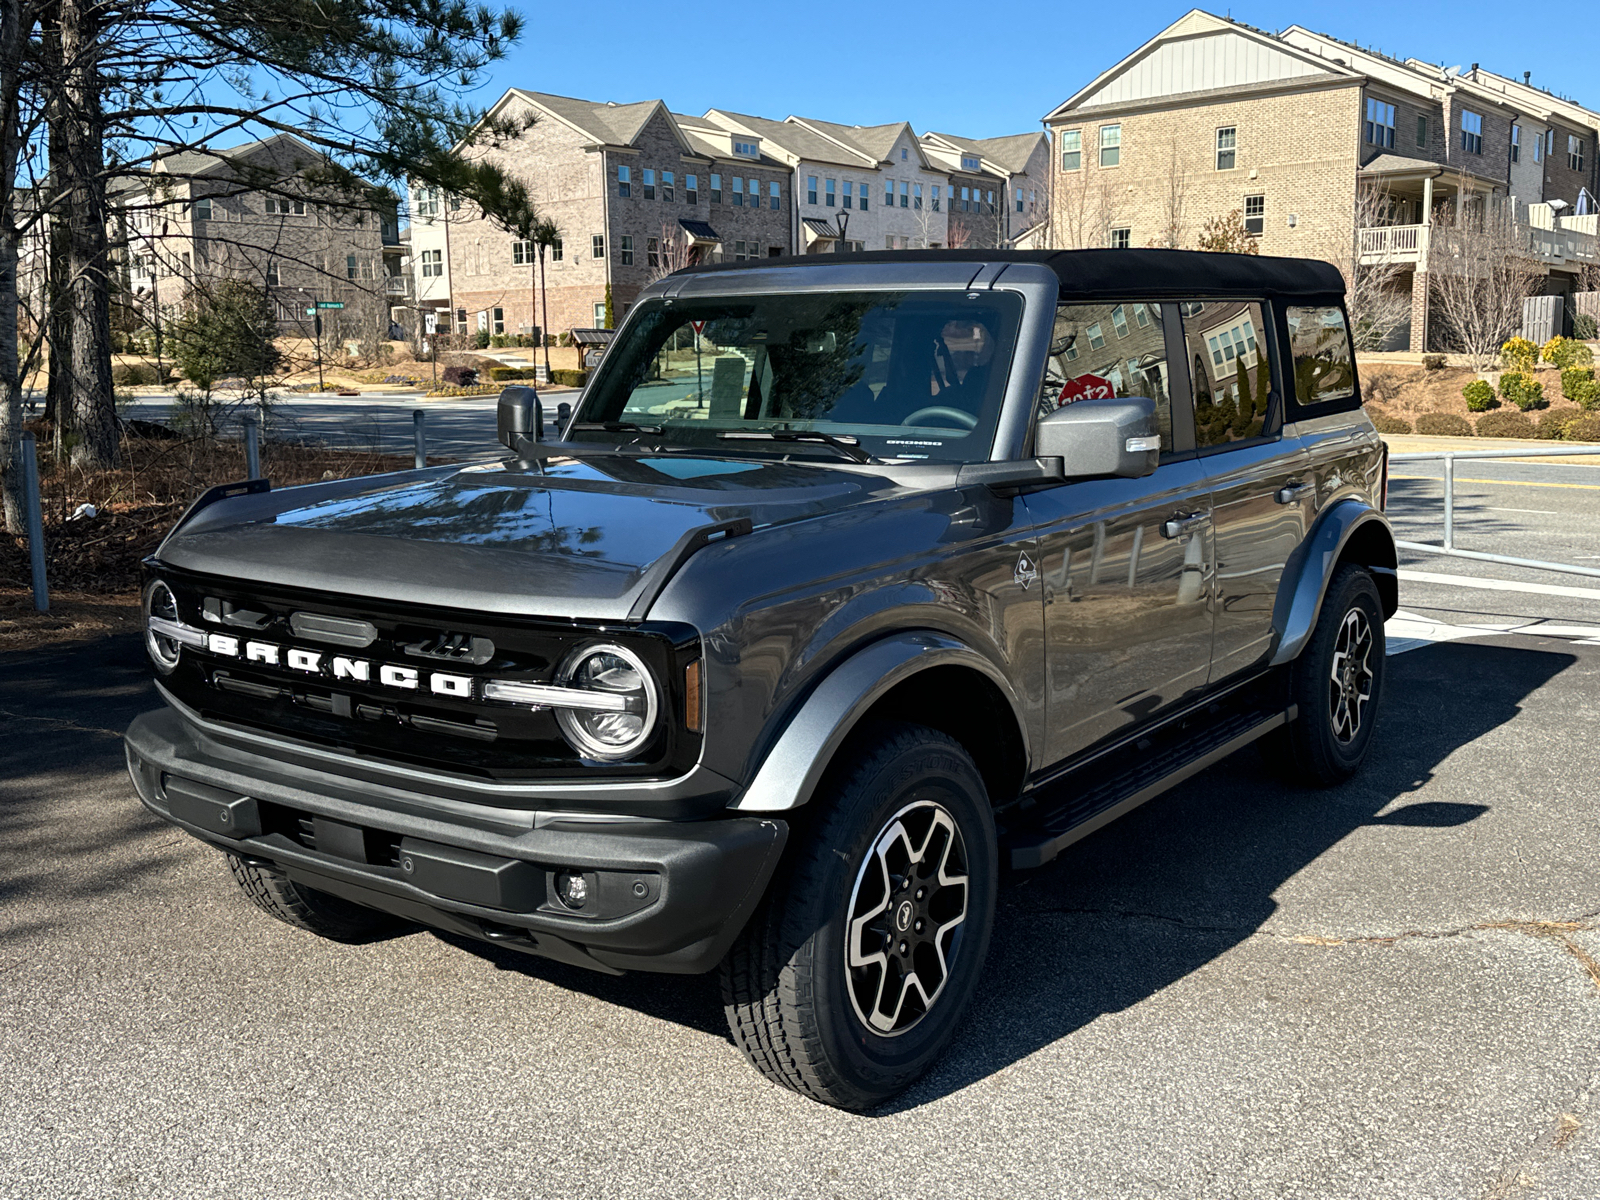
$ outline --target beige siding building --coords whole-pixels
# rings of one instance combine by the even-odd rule
[[[1346,272],[1381,264],[1395,276],[1390,288],[1410,296],[1411,321],[1389,330],[1388,345],[1427,347],[1429,233],[1440,215],[1466,203],[1507,206],[1527,232],[1530,249],[1549,271],[1548,291],[1567,291],[1581,265],[1595,261],[1594,219],[1570,214],[1592,202],[1597,117],[1536,90],[1478,70],[1463,72],[1388,58],[1297,26],[1273,35],[1195,9],[1046,115],[1056,149],[1048,218],[1048,240],[1056,246],[1193,246],[1207,222],[1237,212],[1261,253],[1325,258]],[[1562,151],[1562,165],[1552,166],[1552,145]]]

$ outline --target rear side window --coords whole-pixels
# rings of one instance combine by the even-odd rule
[[[1266,317],[1262,302],[1229,300],[1185,302],[1180,309],[1191,377],[1197,447],[1202,450],[1275,434],[1278,417],[1273,413],[1270,359],[1265,339]]]
[[[1100,304],[1063,304],[1058,306],[1039,406],[1039,416],[1082,399],[1144,397],[1155,401],[1163,452],[1173,450],[1169,374],[1161,304],[1129,301]]]
[[[1331,306],[1286,308],[1296,398],[1303,407],[1355,396],[1355,378],[1350,338],[1342,309]]]

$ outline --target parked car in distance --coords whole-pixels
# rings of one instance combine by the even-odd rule
[[[1395,544],[1384,514],[1386,454],[1362,408],[1339,272],[1321,262],[1168,251],[857,253],[689,269],[645,289],[562,427],[546,428],[532,388],[509,387],[498,401],[502,459],[275,490],[256,480],[202,496],[146,563],[147,644],[166,706],[136,719],[126,737],[131,776],[149,809],[221,850],[244,893],[273,916],[320,935],[353,940],[410,921],[603,972],[719,972],[733,1040],[771,1080],[831,1105],[866,1109],[907,1086],[945,1050],[981,980],[1003,870],[1041,867],[1066,847],[1226,755],[1259,740],[1293,783],[1326,786],[1358,771],[1371,746],[1384,677],[1384,620],[1397,609]]]

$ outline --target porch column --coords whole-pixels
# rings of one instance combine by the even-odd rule
[[[1413,352],[1424,353],[1428,351],[1428,314],[1429,310],[1428,295],[1430,278],[1425,258],[1418,263],[1412,279],[1411,306],[1411,328],[1409,349]]]
[[[1423,181],[1422,224],[1425,228],[1431,226],[1431,217],[1433,197],[1433,176],[1426,176]]]

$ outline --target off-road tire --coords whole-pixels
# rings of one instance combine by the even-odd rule
[[[856,739],[806,808],[777,879],[720,968],[725,1012],[734,1041],[759,1071],[773,1081],[818,1101],[852,1110],[868,1109],[904,1089],[939,1056],[953,1037],[977,983],[993,925],[999,859],[992,811],[982,778],[967,751],[949,736],[925,727],[898,723],[878,725]],[[927,1008],[912,1000],[910,1026],[886,1036],[869,1027],[858,989],[872,990],[871,971],[888,981],[890,967],[853,969],[846,965],[847,946],[868,934],[852,931],[851,906],[862,904],[869,871],[891,877],[880,850],[902,813],[910,824],[942,809],[960,838],[944,830],[937,835],[958,848],[966,880],[960,891],[965,920],[943,963],[942,981]],[[885,901],[884,921],[899,917],[901,900]],[[928,903],[956,893],[940,882]],[[926,923],[930,930],[955,927],[930,914]],[[888,955],[898,935],[891,932],[881,946]],[[932,858],[935,833],[921,843]],[[878,995],[890,995],[894,989],[885,981]],[[949,859],[937,867],[941,882]],[[913,881],[921,867],[905,872]]]
[[[400,922],[388,914],[364,907],[295,882],[273,867],[250,863],[231,853],[226,856],[234,879],[245,896],[259,908],[284,923],[335,941],[362,942],[395,929]]]
[[[1360,566],[1348,564],[1337,569],[1327,589],[1317,623],[1305,647],[1290,669],[1289,700],[1298,707],[1298,718],[1263,742],[1262,751],[1288,781],[1307,786],[1326,787],[1346,781],[1362,766],[1370,746],[1382,696],[1386,651],[1382,602],[1372,576]],[[1341,651],[1341,632],[1349,621],[1363,626],[1371,636],[1363,660],[1369,691],[1353,736],[1343,738],[1336,727],[1335,660]]]

